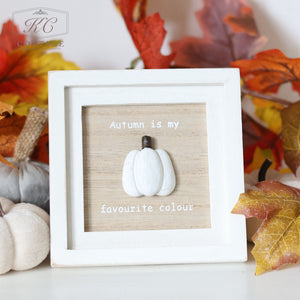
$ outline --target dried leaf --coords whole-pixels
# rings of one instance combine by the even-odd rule
[[[276,181],[265,181],[257,184],[256,187],[260,190],[250,190],[246,193],[240,195],[239,200],[233,209],[232,213],[245,215],[247,218],[254,217],[264,220],[261,226],[253,238],[255,244],[252,253],[256,261],[256,275],[272,269],[276,269],[285,264],[297,262],[300,254],[299,236],[300,220],[300,190],[287,186]]]
[[[287,164],[296,175],[297,170],[300,165],[300,138],[299,134],[300,130],[300,101],[299,101],[282,110],[281,114],[282,118],[282,131],[281,135],[283,143],[284,157]]]
[[[0,163],[6,164],[7,165],[18,170],[18,169],[15,165],[10,162],[4,157],[0,154]]]
[[[249,60],[242,60],[236,61],[231,64],[232,67],[240,68],[241,76],[243,77],[248,88],[261,93],[271,92],[276,93],[282,84],[290,82],[294,90],[300,94],[300,58],[293,59],[287,58],[280,50],[274,49],[261,52],[255,55],[253,59]]]
[[[174,58],[174,53],[166,56],[162,55],[160,51],[166,34],[164,27],[164,22],[157,13],[147,17],[145,15],[146,1],[136,0],[118,0],[117,5],[121,12],[129,32],[136,47],[140,54],[146,68],[151,69],[169,68],[171,63]]]
[[[193,37],[184,37],[183,39],[171,43],[172,52],[176,52],[175,61],[175,65],[181,67],[229,67],[231,62],[240,59],[251,58],[268,40],[264,37],[260,37],[257,31],[251,7],[250,8],[244,0],[204,0],[204,7],[200,11],[196,12],[196,16],[203,33],[203,38]],[[235,21],[235,26],[232,25]]]

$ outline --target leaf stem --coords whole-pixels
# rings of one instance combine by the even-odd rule
[[[258,178],[258,182],[261,182],[266,180],[266,174],[269,168],[272,164],[272,161],[268,159],[266,159],[262,165],[259,171]]]
[[[285,106],[288,106],[292,103],[284,99],[270,95],[263,94],[255,91],[250,90],[246,88],[242,87],[241,92],[242,90],[242,96],[245,95],[247,95],[260,98],[267,100],[274,101]]]

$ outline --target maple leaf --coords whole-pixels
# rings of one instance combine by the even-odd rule
[[[181,40],[172,42],[171,47],[172,51],[176,52],[175,61],[175,65],[181,67],[229,67],[231,62],[240,59],[250,58],[266,43],[267,39],[259,36],[253,16],[252,8],[248,6],[244,0],[204,0],[204,7],[200,10],[196,12],[196,16],[203,33],[203,37],[185,37]]]
[[[166,56],[161,54],[160,50],[162,46],[166,33],[164,26],[164,22],[158,13],[145,17],[146,1],[136,0],[116,0],[117,6],[121,12],[129,32],[136,47],[144,63],[146,69],[152,69],[169,68],[171,63],[174,58],[175,54],[171,54]]]
[[[20,115],[27,115],[29,108],[35,106],[46,108],[48,100],[48,71],[55,70],[73,70],[80,69],[75,64],[64,60],[61,54],[56,52],[50,53],[46,53],[47,50],[57,46],[60,41],[52,41],[40,45],[39,50],[35,47],[20,47],[8,53],[5,65],[0,72],[0,94],[5,94],[8,101],[2,100],[10,104],[18,97],[17,102],[13,105],[17,108],[13,110]]]
[[[267,50],[256,54],[252,60],[239,60],[231,63],[232,67],[240,68],[240,73],[249,89],[262,93],[272,92],[277,93],[279,88],[282,84],[290,82],[294,90],[300,94],[300,58],[293,59],[287,58],[279,49],[274,49],[270,50]]]
[[[19,44],[20,45],[23,45],[27,37],[23,34],[19,33],[17,26],[10,20],[5,23],[4,23],[2,27],[2,31],[0,35],[0,49],[4,50],[5,52],[9,52],[17,48]]]
[[[283,184],[277,181],[266,181],[256,184],[257,190],[250,190],[246,193],[240,195],[239,200],[231,212],[235,214],[244,214],[247,218],[254,217],[264,220],[261,226],[252,239],[255,244],[252,253],[256,261],[256,276],[268,270],[276,269],[285,264],[297,262],[300,254],[299,234],[300,224],[300,190]]]
[[[297,171],[300,165],[300,138],[299,134],[300,130],[300,101],[299,101],[282,110],[281,114],[282,118],[282,131],[281,135],[283,143],[284,157],[287,164],[295,174],[299,175]]]

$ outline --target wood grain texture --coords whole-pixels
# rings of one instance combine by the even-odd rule
[[[84,196],[85,231],[106,231],[139,230],[210,228],[210,211],[208,165],[206,115],[206,104],[164,104],[162,105],[142,105],[90,106],[84,107],[82,112],[83,130]],[[154,148],[160,148],[166,150],[171,158],[176,174],[176,188],[171,195],[164,197],[160,196],[132,198],[123,191],[122,182],[122,169],[126,155],[133,149],[141,150],[141,139],[143,135],[150,135],[154,140]],[[127,210],[134,206],[134,212],[101,213],[103,204],[107,207],[122,207]],[[177,129],[168,127],[168,122],[179,122]],[[153,122],[161,122],[161,128],[152,128]],[[173,206],[183,205],[180,211],[172,211]],[[169,205],[171,209],[169,212],[159,210],[162,205],[167,209]],[[152,207],[152,211],[143,211],[143,206]],[[122,128],[110,128],[113,122]],[[136,127],[133,123],[138,124],[142,128],[129,128]],[[190,210],[184,211],[183,208],[190,208],[194,207]],[[135,212],[139,206],[140,212]]]

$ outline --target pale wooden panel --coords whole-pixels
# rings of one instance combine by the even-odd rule
[[[142,230],[206,228],[210,227],[210,212],[209,189],[207,145],[206,110],[205,104],[165,104],[163,105],[144,105],[94,106],[84,107],[82,112],[83,124],[85,216],[85,231]],[[176,175],[177,184],[174,192],[165,198],[160,196],[132,198],[123,191],[122,184],[122,168],[126,155],[133,149],[141,150],[141,139],[143,135],[150,135],[154,140],[154,147],[166,150],[169,154],[172,160]],[[142,212],[118,213],[102,213],[101,208],[104,203],[108,207],[118,207],[139,206]],[[160,212],[160,205],[172,205],[193,205],[193,209],[188,211]],[[144,128],[129,128],[132,122],[144,123]],[[177,129],[168,128],[168,122],[179,122]],[[152,128],[152,120],[156,122],[161,121],[162,128]],[[153,212],[143,212],[143,205],[152,206]],[[121,124],[121,129],[110,128],[113,121]]]

